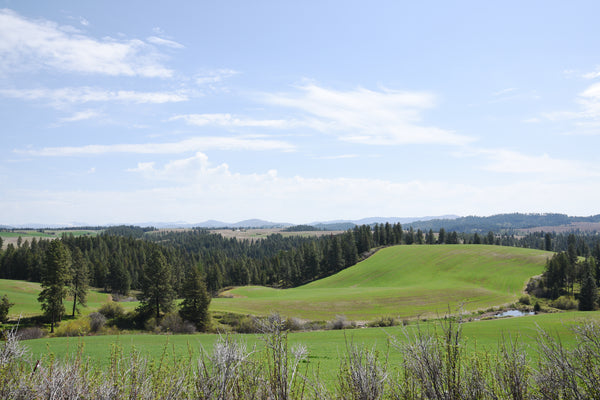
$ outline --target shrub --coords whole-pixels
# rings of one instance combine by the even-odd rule
[[[300,319],[292,317],[293,318],[287,318],[285,321],[285,329],[289,331],[299,331],[305,329],[304,324]]]
[[[60,337],[83,336],[87,335],[91,331],[90,322],[88,318],[84,318],[61,323],[55,331],[55,336]]]
[[[369,323],[370,328],[371,327],[390,327],[398,325],[398,321],[394,318],[390,316],[383,316]]]
[[[88,315],[90,327],[91,332],[95,333],[99,331],[103,328],[106,323],[106,317],[102,314],[98,312],[95,312]]]
[[[111,301],[104,304],[98,311],[100,313],[106,317],[108,319],[112,319],[121,317],[125,313],[123,308],[121,304],[114,302]]]
[[[352,327],[352,324],[348,321],[344,315],[337,315],[334,320],[333,320],[329,322],[327,327],[330,329],[338,330],[342,329],[346,329]]]
[[[161,320],[159,326],[161,331],[167,333],[192,333],[196,332],[195,326],[191,322],[183,320],[180,315],[176,312],[172,312],[165,315]]]
[[[126,313],[119,316],[114,317],[111,322],[112,324],[120,329],[137,329],[135,328],[141,329],[144,325],[145,322],[141,315],[134,311],[131,311]]]
[[[0,301],[0,323],[4,323],[8,321],[8,315],[10,308],[15,304],[10,302],[8,297],[5,293]]]
[[[528,295],[524,295],[519,298],[519,302],[524,305],[530,305],[530,296]]]
[[[534,303],[533,311],[536,313],[540,312],[541,310],[541,305],[536,301],[535,305]]]
[[[563,310],[570,310],[577,309],[578,307],[578,303],[576,300],[569,296],[560,296],[560,297],[553,301],[552,300],[551,306]]]
[[[43,337],[46,336],[46,332],[42,329],[38,327],[28,327],[30,328],[26,328],[18,330],[16,334],[16,338],[19,340],[25,340],[38,339]]]

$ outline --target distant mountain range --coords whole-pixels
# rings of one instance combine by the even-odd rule
[[[401,223],[405,229],[411,226],[415,229],[439,231],[443,227],[446,231],[469,232],[481,232],[486,233],[490,231],[498,232],[541,227],[573,226],[578,223],[600,223],[600,214],[586,217],[573,217],[565,214],[547,213],[530,214],[516,213],[501,214],[485,217],[470,216],[464,217],[453,215],[418,217],[372,217],[355,220],[343,220],[317,221],[307,224],[323,230],[345,230],[350,229],[357,225],[370,225],[389,222],[390,224]],[[197,223],[177,222],[148,222],[133,224],[126,224],[144,227],[167,228],[183,228],[202,227],[211,229],[220,228],[284,228],[296,225],[284,222],[274,222],[257,219],[249,219],[234,223],[212,220]],[[81,223],[64,225],[27,224],[16,226],[0,225],[0,229],[34,229],[47,228],[52,229],[82,227],[92,228],[89,224]],[[118,224],[109,224],[113,226]]]
[[[123,224],[143,227],[168,228],[184,228],[201,227],[214,229],[217,228],[283,228],[297,225],[292,223],[282,222],[274,222],[258,219],[249,219],[233,223],[215,220],[211,220],[195,223],[190,223],[181,221],[171,222],[145,222],[130,224]],[[381,223],[388,222],[392,224],[397,223],[405,224],[415,221],[427,221],[433,219],[444,219],[459,218],[455,215],[444,215],[446,216],[428,217],[406,217],[402,218],[394,217],[373,217],[356,220],[343,220],[319,221],[307,224],[325,230],[342,230],[349,229],[357,225]],[[31,223],[13,226],[0,225],[0,229],[39,229],[44,228],[53,229],[77,227],[88,227],[91,225],[84,223],[71,223],[63,225],[59,225],[55,224],[49,225]],[[105,226],[113,226],[122,224],[108,224]]]

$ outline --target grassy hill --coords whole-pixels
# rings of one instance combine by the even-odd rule
[[[37,299],[42,287],[38,283],[16,280],[10,280],[0,279],[0,296],[6,294],[14,305],[10,310],[9,315],[9,319],[17,319],[20,315],[25,318],[42,314],[41,306]],[[109,295],[93,289],[88,292],[88,301],[87,307],[80,310],[84,315],[97,309],[104,303],[108,301]],[[72,309],[72,298],[67,298],[64,303],[69,316]]]
[[[333,276],[293,289],[275,289],[255,286],[241,287],[224,292],[222,298],[212,299],[211,310],[263,315],[276,311],[283,315],[311,319],[330,319],[341,313],[351,320],[372,320],[379,316],[386,315],[403,318],[444,315],[450,307],[453,311],[461,305],[466,310],[477,310],[513,302],[519,297],[529,277],[542,273],[546,260],[552,253],[536,250],[508,247],[477,245],[442,245],[438,246],[396,246],[383,249],[368,259]]]

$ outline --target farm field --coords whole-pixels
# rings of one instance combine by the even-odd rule
[[[297,288],[277,289],[256,286],[238,287],[224,292],[211,302],[211,310],[258,315],[267,315],[275,310],[285,316],[316,320],[328,320],[343,314],[350,320],[372,320],[380,316],[392,316],[398,318],[436,317],[461,307],[467,312],[515,302],[521,294],[528,279],[543,272],[545,263],[552,253],[543,251],[511,247],[476,245],[440,245],[436,246],[396,246],[383,249],[364,261],[334,275]]]
[[[219,335],[212,334],[179,335],[127,334],[116,336],[95,336],[79,338],[43,338],[24,342],[34,360],[50,355],[60,358],[73,357],[79,352],[97,368],[107,368],[110,362],[111,353],[118,348],[126,357],[133,349],[149,359],[159,359],[165,352],[170,360],[187,360],[191,357],[198,357],[203,349],[209,354]],[[309,377],[318,370],[320,378],[327,382],[333,382],[336,378],[341,359],[345,353],[347,343],[379,351],[383,360],[387,354],[389,366],[400,366],[401,356],[393,346],[389,346],[390,338],[395,339],[402,343],[419,329],[426,331],[434,329],[434,322],[428,322],[401,327],[302,332],[290,333],[287,338],[290,348],[298,344],[306,346],[309,352],[308,365]],[[494,355],[498,348],[498,344],[504,339],[518,340],[528,354],[531,363],[536,361],[536,336],[540,328],[560,338],[565,347],[573,346],[575,337],[570,328],[587,320],[600,321],[600,312],[566,312],[560,313],[469,322],[462,324],[463,339],[468,352],[476,350]],[[235,339],[245,343],[248,350],[252,350],[255,345],[259,352],[265,347],[261,335],[250,335],[236,335]]]
[[[98,230],[61,230],[49,229],[37,230],[25,229],[23,230],[0,231],[0,236],[4,242],[3,246],[4,248],[10,243],[16,245],[19,237],[21,237],[23,241],[31,240],[32,238],[41,239],[48,239],[59,238],[63,233],[70,234],[74,236],[94,236],[102,232]]]

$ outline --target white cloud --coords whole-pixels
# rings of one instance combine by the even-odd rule
[[[88,145],[76,147],[72,146],[58,147],[49,147],[40,149],[14,150],[19,154],[25,154],[35,156],[74,156],[97,155],[115,153],[148,154],[177,154],[188,153],[194,151],[205,151],[215,149],[223,150],[272,151],[294,151],[294,146],[289,143],[283,141],[244,136],[238,137],[196,137],[177,142],[161,143],[129,144],[99,145]]]
[[[550,112],[542,114],[546,119],[551,121],[572,120],[582,120],[576,123],[576,125],[586,121],[590,122],[600,121],[600,82],[592,84],[579,94],[575,101],[580,106],[578,111],[560,111]],[[584,130],[583,134],[588,134],[590,133]],[[595,133],[600,135],[600,132]]]
[[[435,95],[424,92],[412,92],[388,90],[374,91],[362,88],[349,91],[338,91],[322,88],[312,83],[299,88],[299,93],[265,94],[262,98],[269,104],[294,109],[303,114],[302,118],[296,118],[304,124],[322,132],[337,135],[339,139],[350,142],[377,145],[425,144],[441,144],[462,145],[474,139],[443,129],[425,125],[422,121],[422,111],[435,107]]]
[[[52,21],[27,19],[8,9],[2,9],[0,13],[0,69],[11,70],[50,68],[68,72],[89,73],[113,76],[172,77],[173,72],[161,64],[160,55],[154,52],[152,47],[140,40],[117,40],[108,38],[101,41],[84,35],[72,27],[58,25]]]
[[[516,88],[506,88],[492,93],[493,96],[500,96],[505,95],[509,93],[513,92],[517,90]]]
[[[600,77],[600,66],[598,67],[597,67],[596,71],[591,72],[583,74],[582,77],[586,78],[587,79],[594,79]]]
[[[340,159],[347,159],[356,158],[360,157],[356,154],[344,154],[342,155],[327,156],[317,157],[317,159],[333,160]]]
[[[195,79],[197,84],[200,85],[213,84],[221,82],[226,79],[239,74],[239,72],[235,70],[231,69],[215,69],[217,70],[207,71],[202,73]]]
[[[155,36],[147,37],[147,41],[153,44],[178,49],[180,49],[186,47],[177,42]]]
[[[446,181],[424,180],[395,181],[378,179],[340,178],[310,178],[299,176],[281,176],[273,169],[258,173],[242,173],[234,171],[224,163],[212,165],[203,153],[161,165],[154,163],[142,163],[129,171],[133,174],[138,174],[153,188],[144,190],[44,191],[3,190],[0,197],[0,205],[8,219],[3,223],[22,223],[24,213],[32,220],[51,223],[78,220],[96,224],[119,223],[136,223],[151,220],[167,221],[180,220],[192,223],[208,219],[232,221],[254,218],[301,223],[323,219],[346,218],[374,215],[438,215],[452,213],[463,215],[488,215],[501,212],[537,212],[541,210],[566,212],[571,215],[588,215],[594,212],[591,205],[600,203],[600,187],[587,181],[547,182],[536,179],[518,179],[505,184],[489,182],[483,183],[459,183]]]
[[[277,128],[287,128],[293,126],[293,122],[282,120],[265,120],[253,119],[231,115],[226,113],[217,113],[213,114],[191,114],[174,116],[169,120],[183,120],[190,125],[201,126],[218,126],[231,128],[236,127],[254,127]]]
[[[529,174],[536,175],[538,179],[550,182],[579,179],[583,179],[593,177],[600,177],[600,169],[596,166],[591,164],[587,164],[577,160],[573,160],[553,158],[547,154],[537,155],[530,155],[515,151],[503,149],[464,149],[461,153],[455,153],[456,157],[475,156],[483,156],[486,160],[481,168],[487,171],[498,173],[519,174],[517,175]]]
[[[77,112],[73,114],[73,115],[69,117],[65,117],[60,119],[61,122],[76,122],[90,119],[98,117],[102,115],[102,114],[94,110],[86,110],[78,112]]]
[[[50,89],[45,88],[35,89],[0,89],[0,96],[9,97],[30,101],[43,100],[48,101],[57,106],[66,103],[107,102],[111,101],[135,103],[151,103],[158,104],[187,101],[189,98],[186,92],[150,92],[128,91],[123,90],[113,91],[89,87],[71,87],[73,88]]]

